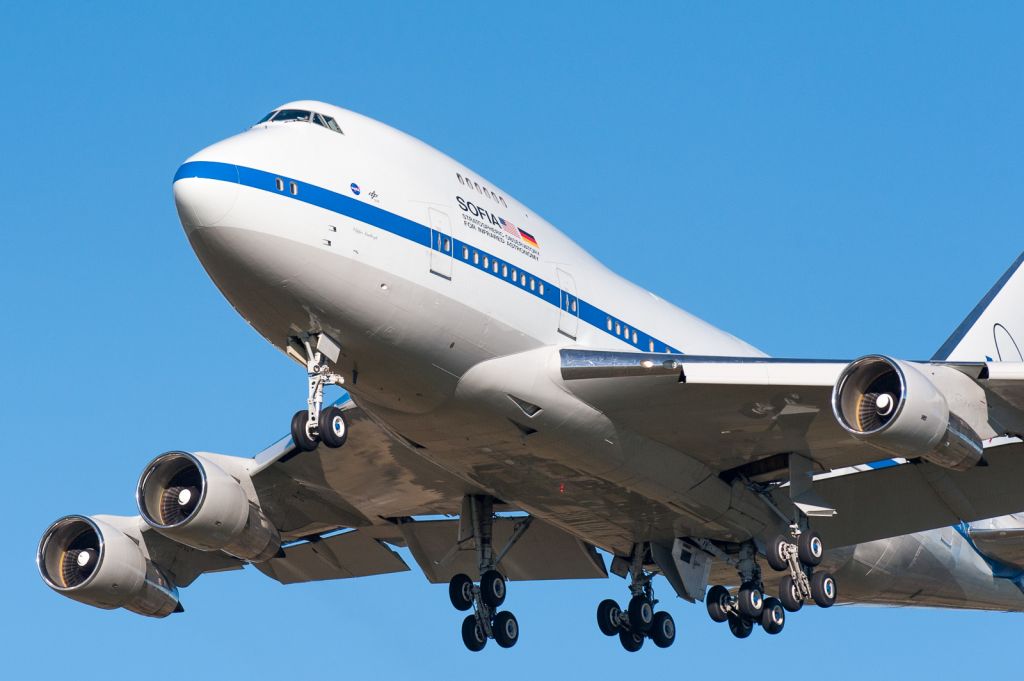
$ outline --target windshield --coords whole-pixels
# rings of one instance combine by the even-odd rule
[[[273,119],[274,122],[291,121],[309,121],[312,112],[294,109],[284,109],[277,112]]]

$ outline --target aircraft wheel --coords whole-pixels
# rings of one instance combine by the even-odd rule
[[[811,577],[810,584],[812,597],[818,606],[824,608],[831,607],[836,602],[837,596],[837,586],[834,578],[829,572],[816,572]]]
[[[597,611],[597,621],[601,632],[607,636],[613,636],[619,633],[620,625],[620,618],[621,610],[619,606],[614,600],[606,599],[599,604]]]
[[[729,613],[728,618],[728,624],[730,631],[736,638],[741,639],[747,638],[751,633],[753,629],[753,621],[744,617]]]
[[[510,648],[515,645],[518,640],[519,634],[519,629],[517,620],[511,612],[507,611],[503,611],[496,614],[492,627],[494,637],[499,646],[506,648]]]
[[[819,534],[816,531],[811,530],[801,533],[798,542],[798,552],[800,561],[806,565],[811,567],[815,567],[821,563],[824,551],[823,543]]]
[[[471,614],[464,619],[461,630],[463,642],[468,649],[473,652],[477,652],[483,649],[487,642],[487,638],[475,614]]]
[[[779,633],[783,630],[785,623],[785,610],[779,599],[771,597],[765,599],[760,621],[764,630],[769,634],[774,635]]]
[[[642,595],[632,597],[628,606],[628,614],[630,626],[632,631],[640,633],[646,632],[651,626],[654,616],[654,612],[652,604],[647,598]]]
[[[710,588],[707,593],[705,598],[707,610],[710,617],[713,621],[721,623],[727,621],[728,617],[728,612],[725,606],[729,603],[730,597],[729,591],[723,586],[719,585],[715,585]]]
[[[624,629],[619,631],[619,637],[622,647],[629,652],[637,652],[642,648],[645,638],[643,634],[629,630]]]
[[[777,535],[769,544],[767,548],[766,557],[768,563],[771,568],[776,571],[784,571],[788,569],[789,564],[785,557],[785,550],[788,544],[787,538],[782,535]]]
[[[348,435],[348,422],[342,410],[334,405],[323,410],[320,415],[319,422],[319,427],[321,440],[329,447],[336,448],[342,447],[346,442]]]
[[[506,582],[502,575],[496,570],[488,570],[481,576],[480,583],[481,596],[485,604],[492,608],[498,608],[504,603],[506,596]]]
[[[661,648],[669,648],[674,642],[676,634],[676,630],[673,618],[669,613],[662,611],[655,613],[648,635],[656,645]]]
[[[312,438],[307,434],[306,425],[308,418],[308,410],[302,410],[295,413],[291,421],[291,435],[296,448],[302,451],[311,451],[317,448],[317,440]]]
[[[744,582],[739,590],[737,603],[740,614],[751,620],[757,620],[760,616],[763,609],[764,601],[763,594],[756,584],[749,582]]]
[[[473,604],[473,584],[471,578],[467,575],[461,573],[454,575],[449,584],[449,594],[452,605],[459,611],[466,611],[472,608]]]
[[[793,612],[797,612],[802,608],[803,602],[796,588],[796,584],[790,575],[785,575],[780,579],[779,586],[779,599],[786,611]]]

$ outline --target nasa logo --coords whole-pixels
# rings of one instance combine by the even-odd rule
[[[359,194],[360,196],[360,190],[359,185],[354,182],[350,184],[350,189],[354,195],[358,196]]]

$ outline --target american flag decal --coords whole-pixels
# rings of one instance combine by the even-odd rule
[[[519,237],[519,232],[516,226],[502,218],[499,218],[501,226],[505,231],[514,236]]]

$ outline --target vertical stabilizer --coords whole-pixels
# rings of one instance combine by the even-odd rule
[[[933,356],[933,360],[966,361],[996,361],[1019,362],[1024,361],[1024,276],[1024,253],[1022,253]]]

